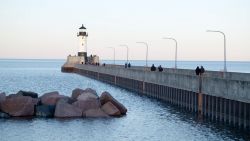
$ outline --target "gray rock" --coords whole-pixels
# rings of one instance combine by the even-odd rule
[[[62,99],[58,101],[56,105],[55,114],[54,112],[54,117],[61,118],[79,117],[82,117],[82,110],[70,104],[69,104]]]
[[[71,104],[77,101],[77,100],[67,96],[65,96],[61,98],[58,100],[63,100],[65,102],[69,104]]]
[[[51,105],[38,105],[40,106],[36,106],[36,116],[39,117],[53,117],[54,115],[55,110],[55,106]]]
[[[83,116],[89,118],[104,118],[109,117],[104,111],[99,108],[100,109],[93,109],[87,110]]]
[[[24,91],[20,90],[17,94],[17,95],[28,96],[32,97],[33,98],[38,98],[38,94],[34,92],[28,91]]]
[[[82,110],[82,111],[84,115],[85,111],[92,109],[98,109],[100,108],[100,104],[99,100],[93,99],[89,100],[85,100],[85,101],[80,100],[73,103],[72,105]]]
[[[1,110],[1,103],[5,101],[6,99],[6,94],[4,93],[0,93],[0,112]]]
[[[3,93],[0,93],[0,104],[3,100],[4,102],[6,98],[6,95],[3,91]]]
[[[100,97],[96,94],[98,93],[93,89],[91,88],[87,88],[83,91],[86,92],[91,93],[97,96],[98,97]]]
[[[7,96],[6,100],[1,103],[1,110],[4,112],[9,114],[9,115],[17,117],[22,116],[33,116],[34,114],[35,105],[37,104],[38,100],[34,98],[32,98],[28,96],[17,96],[8,98]]]
[[[6,113],[0,112],[0,118],[10,118],[10,116]]]
[[[52,92],[46,93],[40,97],[41,101],[42,104],[45,105],[56,105],[57,101],[60,100],[60,99],[66,97],[62,95],[58,95],[60,94],[56,91]]]
[[[101,108],[104,112],[110,116],[121,116],[121,113],[117,107],[110,102],[108,102],[104,104]]]
[[[10,94],[5,98],[12,98],[22,96],[21,94]]]
[[[103,105],[108,102],[110,102],[118,108],[122,115],[125,115],[127,111],[127,108],[117,100],[113,97],[112,97],[110,93],[105,91],[105,92],[102,93],[100,97],[100,101],[102,105]]]
[[[92,93],[88,92],[86,92],[82,93],[82,94],[78,96],[77,100],[80,101],[94,100],[99,100],[99,97]]]
[[[79,95],[84,92],[85,92],[83,89],[77,88],[73,90],[72,93],[71,98],[75,100],[76,100]]]

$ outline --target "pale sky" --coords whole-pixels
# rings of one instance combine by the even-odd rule
[[[99,55],[101,59],[112,59],[113,51],[107,47],[116,47],[116,59],[126,60],[126,48],[118,46],[121,44],[127,44],[130,50],[129,59],[141,60],[145,59],[145,45],[134,43],[140,41],[147,42],[149,46],[149,60],[174,60],[175,43],[170,40],[163,40],[162,37],[174,37],[178,42],[178,60],[214,60],[223,61],[223,36],[218,33],[209,33],[205,30],[219,30],[225,32],[227,39],[227,59],[234,61],[250,61],[250,0],[122,0],[55,0],[0,0],[0,58],[42,59],[65,59],[68,54],[76,54],[78,50],[78,45],[77,32],[79,27],[84,24],[89,34],[88,41],[88,54],[95,54]]]

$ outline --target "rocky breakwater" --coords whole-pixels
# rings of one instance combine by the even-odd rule
[[[125,106],[118,101],[107,92],[103,92],[100,97],[98,95],[94,89],[88,88],[84,90],[77,88],[72,91],[71,97],[63,95],[60,95],[57,91],[46,93],[39,97],[37,93],[32,92],[20,91],[16,94],[11,94],[7,96],[5,93],[0,93],[0,118],[21,117],[44,117],[49,118],[53,117],[58,118],[72,118],[89,117],[93,118],[98,117],[96,118],[105,117],[120,117],[126,114],[127,110]]]

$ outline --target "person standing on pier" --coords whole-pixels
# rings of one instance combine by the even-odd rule
[[[156,69],[157,68],[153,65],[155,64],[152,64],[151,69],[151,71],[155,71]]]
[[[163,70],[162,66],[160,65],[158,68],[159,72],[162,72]]]

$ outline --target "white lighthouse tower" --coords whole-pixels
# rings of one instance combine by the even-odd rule
[[[71,56],[73,55],[68,55],[67,60],[63,67],[68,68],[66,67],[71,68],[75,66],[73,65],[80,64],[84,65],[87,64],[92,64],[99,65],[99,56],[95,55],[90,55],[88,58],[87,53],[87,41],[88,33],[86,32],[86,28],[82,25],[79,29],[79,33],[78,31],[77,36],[79,40],[79,49],[77,55]]]
[[[79,57],[83,57],[85,62],[87,62],[87,41],[88,33],[86,32],[86,28],[82,25],[79,29],[79,31],[77,35],[77,36],[79,39],[79,48],[78,55]]]

